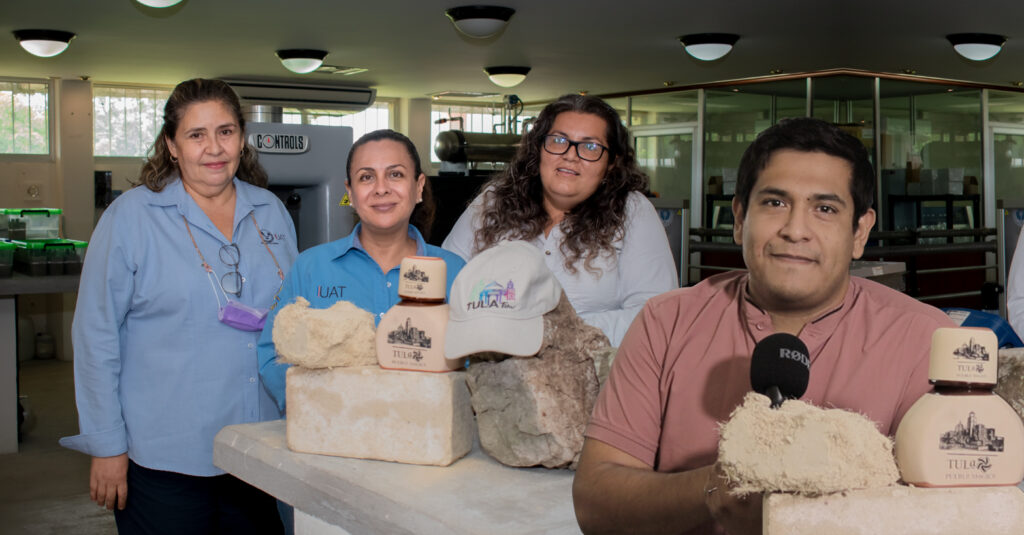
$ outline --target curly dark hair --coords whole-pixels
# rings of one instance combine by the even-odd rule
[[[236,173],[237,178],[254,185],[265,188],[268,183],[268,176],[258,162],[256,150],[245,141],[245,122],[237,95],[227,83],[220,80],[196,78],[179,83],[174,89],[167,101],[164,109],[163,126],[154,143],[149,156],[143,166],[138,181],[132,185],[144,185],[154,192],[159,192],[176,176],[180,173],[177,163],[173,161],[166,142],[168,138],[173,139],[180,122],[190,105],[197,103],[215,101],[223,103],[231,112],[238,123],[244,143],[240,163]]]
[[[365,134],[358,139],[352,146],[347,156],[346,167],[347,176],[346,183],[351,185],[351,168],[353,156],[358,148],[367,143],[375,141],[388,140],[397,142],[404,146],[414,165],[414,178],[418,178],[423,172],[419,155],[414,143],[405,135],[390,129],[380,129]],[[429,180],[425,180],[422,198],[422,202],[416,204],[410,218],[410,223],[417,227],[426,242],[429,238],[435,215],[435,205]]]
[[[564,235],[560,248],[565,257],[565,269],[576,274],[576,265],[581,259],[587,272],[600,274],[592,263],[603,253],[612,251],[614,242],[622,237],[626,214],[625,209],[629,194],[634,191],[646,192],[649,180],[638,168],[627,130],[616,111],[604,101],[596,97],[567,93],[541,110],[531,129],[524,133],[515,156],[508,167],[483,187],[484,195],[481,226],[475,233],[475,250],[483,251],[503,239],[530,240],[541,234],[551,221],[543,206],[543,188],[539,174],[543,141],[558,115],[565,112],[577,112],[595,115],[606,121],[609,164],[607,174],[594,193],[567,213],[561,224]]]

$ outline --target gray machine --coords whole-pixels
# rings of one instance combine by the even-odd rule
[[[354,210],[342,201],[345,195],[346,160],[353,142],[353,130],[349,127],[302,125],[252,122],[247,124],[247,140],[259,153],[259,161],[270,177],[269,189],[277,194],[285,204],[295,223],[300,251],[316,245],[341,238],[350,233],[355,224]]]

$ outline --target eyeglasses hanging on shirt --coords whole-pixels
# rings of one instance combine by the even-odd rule
[[[213,279],[214,271],[206,261],[198,247],[190,228],[188,221],[182,216],[187,230],[194,247],[206,272],[218,304],[218,319],[223,323],[239,330],[253,332],[263,330],[269,308],[254,308],[229,298],[227,294],[232,294],[240,298],[244,282],[244,278],[239,271],[240,259],[240,248],[234,243],[223,245],[219,251],[220,260],[231,269],[220,278],[219,288],[227,304],[221,305]],[[275,263],[279,277],[283,284],[284,274],[275,256],[268,246],[258,225],[253,214],[252,220],[261,241]]]

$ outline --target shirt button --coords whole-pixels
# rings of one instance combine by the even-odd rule
[[[386,285],[389,289],[392,285],[392,284],[389,280],[386,284]]]
[[[757,323],[755,326],[756,329],[760,331],[764,329],[764,324],[762,323]]]
[[[254,383],[256,382],[256,378],[254,377],[250,377],[249,380],[250,383]]]
[[[386,315],[382,312],[383,313],[379,313],[379,317],[383,318],[384,315]]]
[[[251,349],[254,348],[254,344],[250,343],[246,345],[248,346],[247,347]]]
[[[546,249],[545,254],[549,256],[551,255],[551,251]]]

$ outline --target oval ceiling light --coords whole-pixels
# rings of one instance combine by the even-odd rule
[[[14,36],[19,42],[23,49],[36,56],[41,57],[52,57],[58,55],[68,47],[70,42],[76,35],[72,32],[53,30],[29,29],[31,30],[17,30],[13,31]]]
[[[512,66],[496,66],[483,68],[491,82],[501,87],[510,88],[518,85],[523,82],[530,71],[530,67]]]
[[[445,13],[459,31],[468,37],[483,39],[499,33],[506,25],[515,11],[514,9],[500,6],[474,5],[449,8]]]
[[[146,6],[154,8],[165,8],[175,6],[183,0],[135,0],[139,3]]]
[[[309,73],[319,68],[328,53],[326,51],[311,49],[284,49],[276,51],[276,54],[285,68],[295,73],[302,74]]]
[[[730,52],[739,38],[737,34],[717,33],[703,33],[699,34],[690,34],[679,37],[679,40],[684,47],[687,53],[698,60],[707,61],[713,61],[722,58]]]
[[[1001,35],[980,33],[959,33],[947,35],[947,38],[952,45],[956,52],[965,58],[974,61],[984,61],[990,59],[999,53],[1007,38]]]

